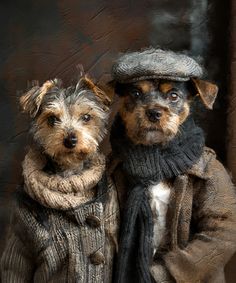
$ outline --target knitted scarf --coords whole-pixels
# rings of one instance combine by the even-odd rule
[[[111,134],[111,143],[114,155],[122,159],[123,170],[128,179],[129,184],[127,198],[124,210],[120,235],[120,239],[115,278],[115,283],[134,282],[149,283],[153,280],[149,271],[149,267],[152,259],[153,251],[152,245],[153,233],[153,225],[152,214],[146,190],[150,185],[158,183],[163,180],[175,177],[187,171],[200,157],[203,151],[205,139],[202,131],[199,127],[195,126],[193,119],[189,118],[180,126],[179,133],[167,145],[163,146],[157,144],[149,146],[139,145],[134,145],[126,135],[125,128],[119,115],[118,115],[113,124]]]
[[[96,185],[102,178],[105,168],[105,155],[98,153],[94,154],[89,162],[90,166],[84,170],[79,174],[64,178],[56,174],[52,175],[48,175],[43,169],[46,163],[46,157],[36,151],[31,149],[26,155],[23,163],[24,189],[25,191],[30,197],[44,206],[55,209],[64,210],[72,209],[84,203],[89,201],[94,197],[96,192],[94,190]]]

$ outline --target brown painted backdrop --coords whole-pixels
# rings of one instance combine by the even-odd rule
[[[229,50],[229,57],[230,65],[228,81],[229,85],[228,105],[227,118],[227,131],[228,129],[227,136],[227,165],[233,177],[234,183],[236,183],[236,16],[236,2],[233,0],[231,0],[230,15],[230,42],[228,52]],[[227,267],[227,271],[229,282],[236,282],[236,254],[230,262]]]
[[[38,1],[22,0],[1,0],[0,5],[0,147],[0,226],[1,230],[0,239],[0,251],[2,250],[11,208],[11,198],[16,186],[21,180],[21,162],[25,153],[25,148],[27,141],[28,122],[20,115],[18,107],[18,99],[21,91],[25,89],[28,81],[36,79],[42,82],[49,78],[60,77],[67,84],[77,77],[76,64],[83,64],[86,71],[96,80],[102,82],[108,81],[111,64],[119,52],[130,50],[135,50],[152,45],[175,50],[186,50],[189,54],[198,58],[207,70],[206,77],[211,80],[216,81],[220,88],[220,92],[213,112],[207,111],[197,104],[198,113],[196,117],[207,133],[207,144],[215,149],[222,161],[226,162],[226,111],[227,107],[228,41],[228,29],[230,10],[228,1],[214,0],[148,0],[144,1],[138,0],[42,0]],[[236,276],[231,269],[228,273],[228,282],[236,282]],[[231,144],[232,151],[234,146]]]

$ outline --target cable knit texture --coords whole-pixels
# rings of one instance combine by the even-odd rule
[[[190,77],[200,78],[203,74],[203,71],[201,67],[195,60],[190,57],[183,54],[178,53],[170,51],[166,51],[161,49],[148,48],[140,52],[133,52],[127,53],[120,57],[114,64],[112,68],[112,76],[115,81],[121,83],[129,83],[134,82],[139,80],[152,79],[163,79],[179,81],[186,81],[190,79]]]
[[[55,175],[48,175],[43,171],[45,158],[30,150],[24,161],[23,168],[25,184],[17,189],[17,197],[10,231],[1,260],[1,283],[44,283],[48,282],[57,283],[73,283],[77,282],[84,283],[107,283],[112,282],[113,259],[117,246],[117,232],[119,221],[119,211],[116,192],[112,182],[104,173],[104,156],[97,154],[90,161],[90,166],[79,175],[66,178]]]
[[[23,163],[23,173],[25,185],[25,191],[35,200],[45,206],[62,210],[72,208],[84,203],[94,197],[95,193],[94,188],[97,183],[101,179],[105,169],[105,157],[101,154],[97,153],[89,160],[90,166],[84,170],[78,175],[73,175],[67,178],[64,178],[58,175],[49,175],[42,170],[45,165],[45,157],[40,154],[36,151],[30,150],[28,154],[27,154]]]

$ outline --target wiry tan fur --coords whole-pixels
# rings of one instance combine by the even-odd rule
[[[57,79],[45,82],[41,87],[34,87],[21,98],[20,101],[23,111],[30,114],[33,119],[31,131],[34,140],[42,153],[50,157],[64,175],[70,175],[80,172],[84,166],[84,161],[97,151],[100,143],[106,133],[106,124],[108,116],[108,99],[105,93],[97,87],[92,81],[85,77],[80,80],[74,90],[66,89],[62,89]],[[71,132],[77,139],[76,147],[68,148],[62,143]],[[51,115],[57,119],[53,126],[48,122]],[[91,119],[87,122],[83,120],[83,115],[90,115]]]
[[[102,120],[106,118],[106,113],[102,112],[95,104],[84,99],[80,105],[71,105],[68,109],[62,98],[57,101],[55,101],[44,110],[41,115],[37,118],[35,126],[35,138],[43,147],[45,153],[53,157],[57,161],[59,165],[67,167],[73,167],[76,162],[83,160],[85,156],[96,151],[105,133],[105,131],[101,133]],[[79,142],[73,150],[65,148],[62,142],[69,130],[74,132]],[[56,115],[59,118],[61,122],[54,127],[49,126],[46,119],[52,114]],[[93,117],[90,122],[85,124],[81,119],[81,116],[88,113]]]
[[[42,101],[47,92],[54,87],[55,87],[55,81],[51,80],[47,81],[41,86],[43,87],[35,86],[24,95],[20,98],[20,102],[23,112],[28,113],[29,113],[31,117],[35,117],[38,111]],[[31,98],[34,97],[34,99]]]
[[[108,95],[96,85],[95,84],[95,83],[86,76],[84,76],[82,80],[80,80],[77,86],[83,87],[91,89],[94,93],[103,103],[106,110],[108,109],[111,103],[111,100]]]

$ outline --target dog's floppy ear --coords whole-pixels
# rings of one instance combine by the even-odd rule
[[[20,98],[20,104],[24,113],[28,113],[29,114],[31,118],[35,118],[38,112],[43,99],[47,92],[56,86],[57,82],[59,82],[56,78],[55,80],[51,80],[47,81],[40,87],[38,84],[38,82],[34,81],[34,86],[27,92],[22,96]]]
[[[92,80],[90,80],[87,76],[83,76],[79,81],[76,86],[76,90],[80,90],[85,89],[91,90],[100,101],[107,107],[109,107],[111,103],[111,102],[110,98],[106,95],[106,93],[99,88],[99,87],[94,84]]]
[[[217,96],[218,90],[218,86],[210,82],[198,79],[192,78],[191,79],[191,80],[195,89],[197,93],[197,95],[199,95],[204,105],[209,109],[213,109],[213,105]]]

